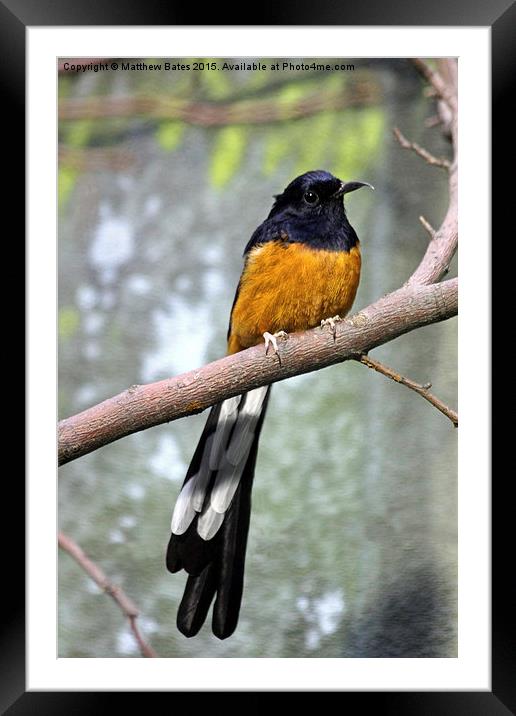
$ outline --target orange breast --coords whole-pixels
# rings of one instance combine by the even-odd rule
[[[351,309],[356,293],[360,277],[361,259],[358,245],[347,252],[313,250],[302,244],[286,244],[278,242],[269,242],[253,249],[249,256],[241,279],[239,295],[232,312],[228,353],[233,353],[261,342],[264,331],[272,333],[282,330],[293,332],[307,329],[319,325],[321,320],[338,314],[342,317]]]

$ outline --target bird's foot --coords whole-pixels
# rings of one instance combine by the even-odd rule
[[[272,334],[268,332],[263,333],[263,337],[265,341],[265,353],[267,356],[270,345],[272,345],[274,350],[274,354],[278,354],[278,349],[277,338],[288,339],[288,334],[282,330]]]
[[[321,325],[320,323],[321,328],[327,325],[330,327],[330,331],[332,334],[335,341],[336,334],[336,323],[341,322],[343,319],[338,315],[331,317],[321,320]]]

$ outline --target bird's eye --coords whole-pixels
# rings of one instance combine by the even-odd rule
[[[314,206],[319,200],[318,194],[313,191],[307,191],[304,195],[304,201],[308,204]]]

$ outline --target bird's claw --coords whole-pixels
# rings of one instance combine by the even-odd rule
[[[278,349],[277,338],[281,338],[286,340],[288,338],[288,334],[283,330],[272,334],[268,332],[263,333],[263,337],[265,341],[265,353],[267,356],[270,345],[272,345],[274,350],[274,354],[278,354]]]
[[[320,323],[321,328],[327,325],[330,327],[330,331],[335,339],[336,333],[336,323],[344,320],[338,315],[331,317],[321,320],[321,325]]]

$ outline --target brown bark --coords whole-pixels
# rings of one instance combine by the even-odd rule
[[[137,385],[77,415],[61,421],[59,425],[59,463],[63,464],[132,433],[166,422],[199,412],[219,401],[257,387],[300,374],[323,368],[366,352],[416,328],[452,317],[457,313],[458,280],[454,279],[439,284],[404,287],[382,298],[353,316],[337,324],[334,339],[329,328],[317,328],[298,334],[291,334],[287,340],[279,342],[281,364],[275,354],[266,355],[262,344],[176,377],[146,385]]]

